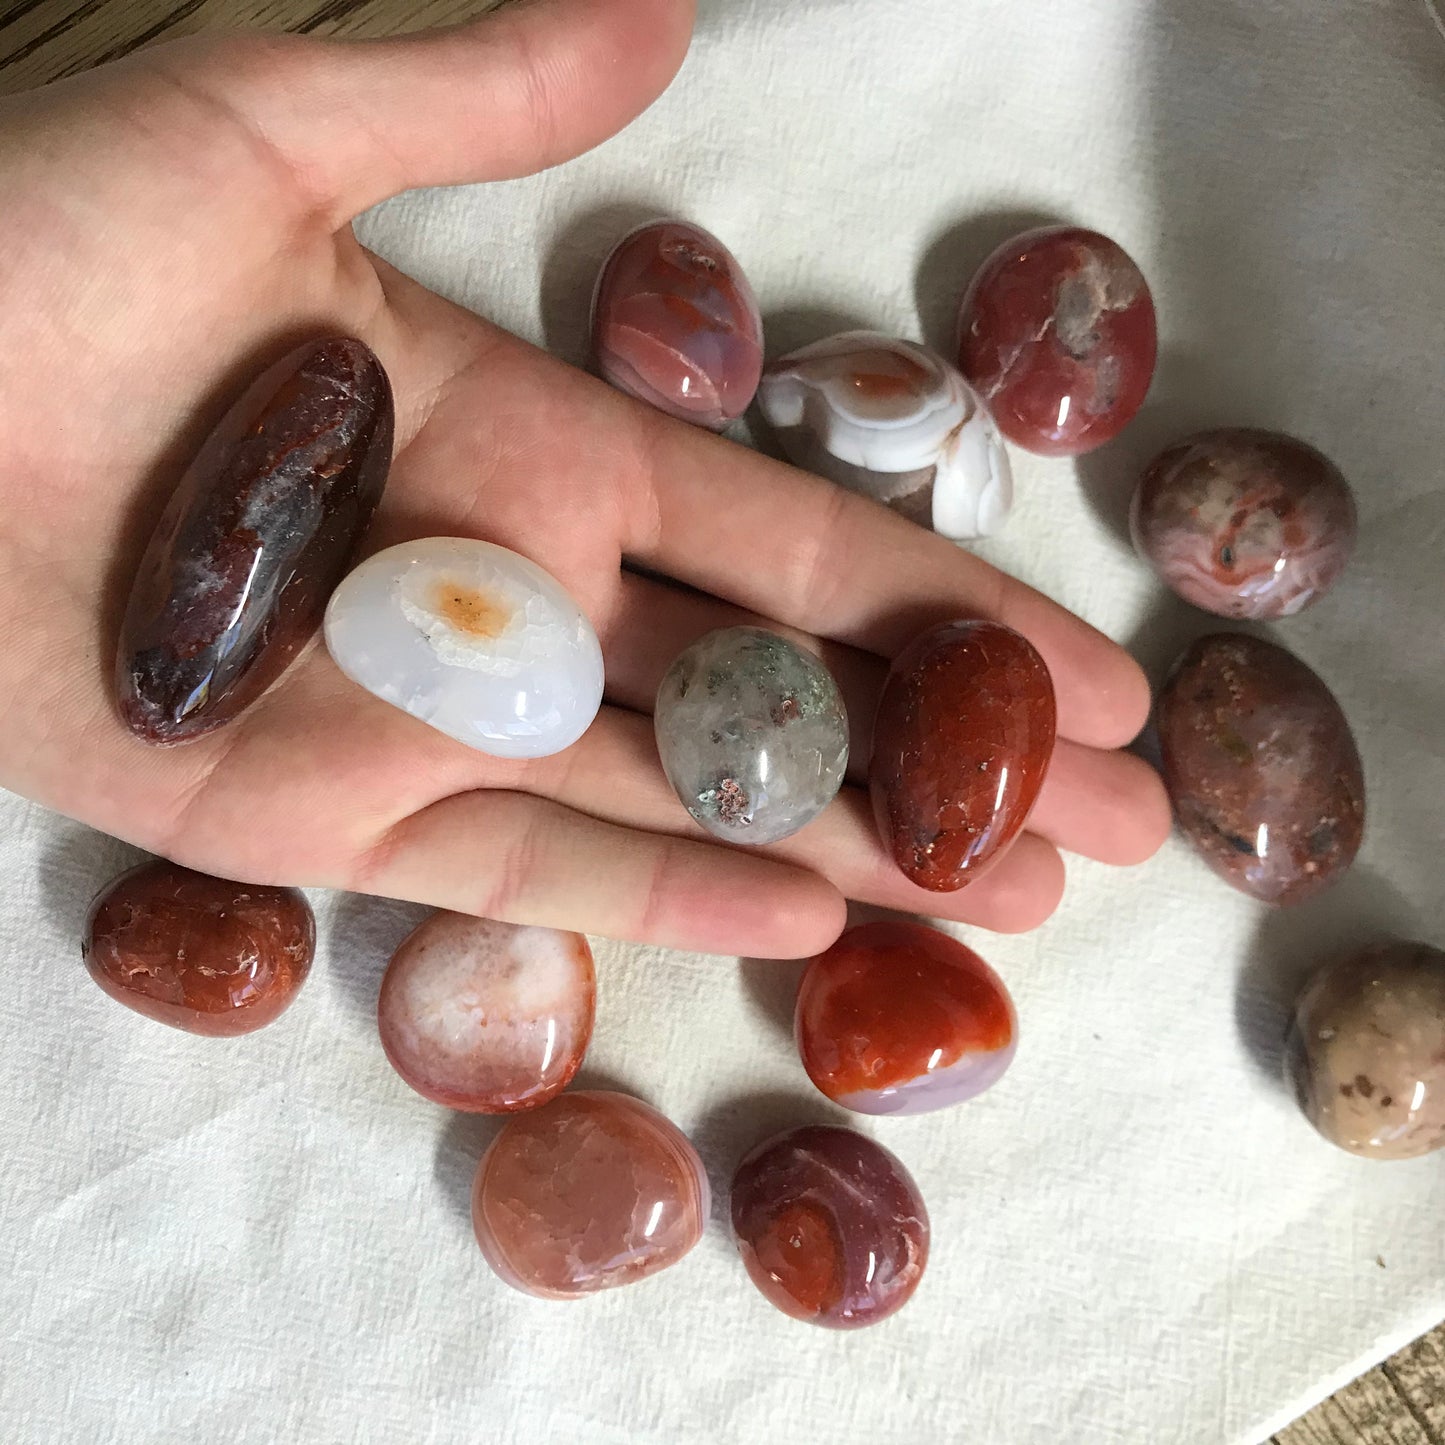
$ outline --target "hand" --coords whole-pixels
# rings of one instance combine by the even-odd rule
[[[1040,924],[1062,895],[1061,848],[1122,864],[1148,857],[1168,830],[1167,806],[1151,769],[1116,751],[1145,721],[1148,688],[1133,661],[1085,623],[950,544],[866,500],[659,415],[419,287],[358,245],[349,222],[364,207],[406,187],[508,178],[560,162],[611,135],[662,90],[686,52],[689,0],[538,0],[457,30],[362,45],[257,36],[178,42],[0,105],[0,292],[5,304],[0,359],[0,783],[159,854],[225,877],[364,890],[473,913],[718,952],[790,957],[821,949],[842,927],[846,897],[1012,931]],[[189,746],[158,751],[133,739],[115,715],[109,681],[123,600],[158,510],[199,441],[250,375],[301,338],[343,332],[366,339],[392,374],[399,408],[396,462],[367,547],[433,534],[472,534],[519,550],[554,573],[586,609],[604,642],[608,703],[581,743],[549,760],[503,763],[467,749],[348,684],[317,644],[236,724]],[[862,782],[867,727],[889,656],[930,620],[991,615],[1027,633],[1046,658],[1058,689],[1060,743],[1031,827],[989,875],[957,895],[924,894],[903,878],[877,843]],[[789,630],[834,668],[856,722],[853,783],[817,822],[786,843],[752,853],[707,842],[669,791],[657,761],[648,716],[657,681],[674,654],[706,629],[748,619]]]

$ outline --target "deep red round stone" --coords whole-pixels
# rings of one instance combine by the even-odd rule
[[[81,951],[91,976],[107,994],[146,1017],[189,1032],[220,1037],[249,1033],[273,1021],[289,1006],[309,972],[315,945],[314,917],[303,895],[295,889],[242,884],[196,872],[161,859],[126,872],[105,888],[92,906]]]
[[[962,302],[958,326],[959,368],[987,401],[1004,436],[1026,450],[1052,457],[1086,453],[1115,437],[1140,409],[1151,382],[1157,351],[1156,321],[1151,293],[1137,265],[1115,242],[1098,233],[1078,227],[1059,226],[1027,231],[994,250],[975,275]]]
[[[876,714],[869,779],[880,838],[903,872],[918,886],[934,891],[955,891],[979,876],[1018,835],[1036,801],[1055,745],[1056,711],[1052,681],[1043,659],[1023,636],[1000,623],[980,620],[938,624],[914,640],[893,662]]]

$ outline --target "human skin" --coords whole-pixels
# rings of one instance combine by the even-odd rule
[[[1016,932],[1042,923],[1062,894],[1062,848],[1124,865],[1149,857],[1168,830],[1167,806],[1152,770],[1117,750],[1145,721],[1148,691],[1137,665],[1101,634],[1030,589],[869,501],[657,413],[423,289],[362,248],[349,223],[365,207],[407,187],[493,180],[534,172],[598,144],[655,99],[683,59],[693,18],[690,0],[535,0],[454,30],[364,44],[252,35],[177,41],[0,104],[0,455],[0,784],[186,866],[250,882],[347,888],[508,920],[711,951],[782,957],[818,953],[842,928],[846,897]],[[266,695],[230,726],[180,748],[149,748],[121,724],[109,686],[125,594],[162,503],[202,438],[253,373],[316,334],[355,335],[373,347],[392,377],[398,406],[395,466],[364,550],[424,535],[473,535],[518,550],[552,572],[587,611],[603,642],[609,694],[597,722],[577,746],[546,760],[498,761],[448,739],[349,684],[314,642]],[[782,629],[829,662],[864,738],[889,656],[928,623],[961,616],[993,616],[1027,634],[1048,662],[1057,689],[1061,741],[1029,831],[985,880],[952,896],[926,894],[900,875],[876,840],[860,772],[804,834],[753,853],[711,842],[677,805],[657,762],[648,712],[672,656],[706,630],[744,622]]]

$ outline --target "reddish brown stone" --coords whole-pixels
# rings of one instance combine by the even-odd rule
[[[914,640],[893,662],[875,719],[870,784],[881,839],[902,870],[917,885],[933,891],[954,891],[977,878],[1019,833],[1036,801],[1053,749],[1056,726],[1055,698],[1048,668],[1032,645],[1014,630],[993,621],[955,621],[935,626]]]
[[[1197,640],[1180,658],[1159,697],[1157,720],[1164,777],[1182,832],[1212,867],[1235,888],[1267,902],[1289,905],[1322,890],[1348,868],[1359,849],[1364,825],[1365,791],[1360,756],[1346,718],[1325,683],[1299,659],[1278,646],[1244,634],[1212,634]]]
[[[1064,456],[1086,453],[1116,436],[1141,407],[1153,376],[1157,346],[1155,313],[1149,288],[1134,261],[1110,238],[1079,227],[1057,226],[1028,231],[1003,244],[985,260],[963,300],[958,327],[960,369],[986,400],[1003,434],[1018,446],[1043,455]]]
[[[121,714],[133,733],[151,743],[178,743],[204,735],[234,718],[274,682],[314,631],[382,492],[391,459],[394,408],[388,378],[373,353],[358,340],[338,339],[307,343],[262,374],[227,412],[182,477],[149,543],[130,596],[120,639],[115,685]]]
[[[852,1130],[830,1126],[804,1126],[761,1144],[740,1163],[731,1186],[731,1221],[742,1258],[752,1280],[769,1301],[789,1316],[832,1328],[847,1329],[875,1324],[901,1308],[916,1290],[926,1266],[929,1249],[929,1221],[924,1202],[908,1170],[889,1150]]]
[[[195,1034],[226,1036],[249,1033],[273,1021],[289,1006],[307,975],[314,954],[315,933],[312,913],[303,895],[295,889],[249,885],[216,878],[158,859],[119,876],[97,897],[90,913],[81,950],[90,974],[107,994],[144,1016]]]

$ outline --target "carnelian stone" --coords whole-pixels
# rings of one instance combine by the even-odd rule
[[[119,876],[97,897],[88,919],[82,951],[90,975],[107,994],[146,1017],[189,1032],[220,1037],[249,1033],[273,1021],[289,1006],[309,972],[315,945],[314,917],[303,895],[296,889],[250,885],[228,881],[157,859]]]
[[[795,1035],[803,1065],[819,1090],[844,1107],[866,1114],[910,1114],[934,1110],[975,1096],[996,1082],[1008,1067],[1016,1050],[1017,1022],[1013,1004],[1001,980],[976,953],[947,934],[911,921],[876,921],[847,930],[831,948],[811,962],[802,979],[795,1012]]]
[[[916,884],[932,891],[955,891],[978,877],[1018,835],[1036,801],[1052,754],[1056,728],[1055,698],[1048,668],[1034,647],[1016,631],[993,621],[959,621],[940,624],[923,633],[896,657],[886,681],[875,720],[870,785],[880,836],[901,870]]]

